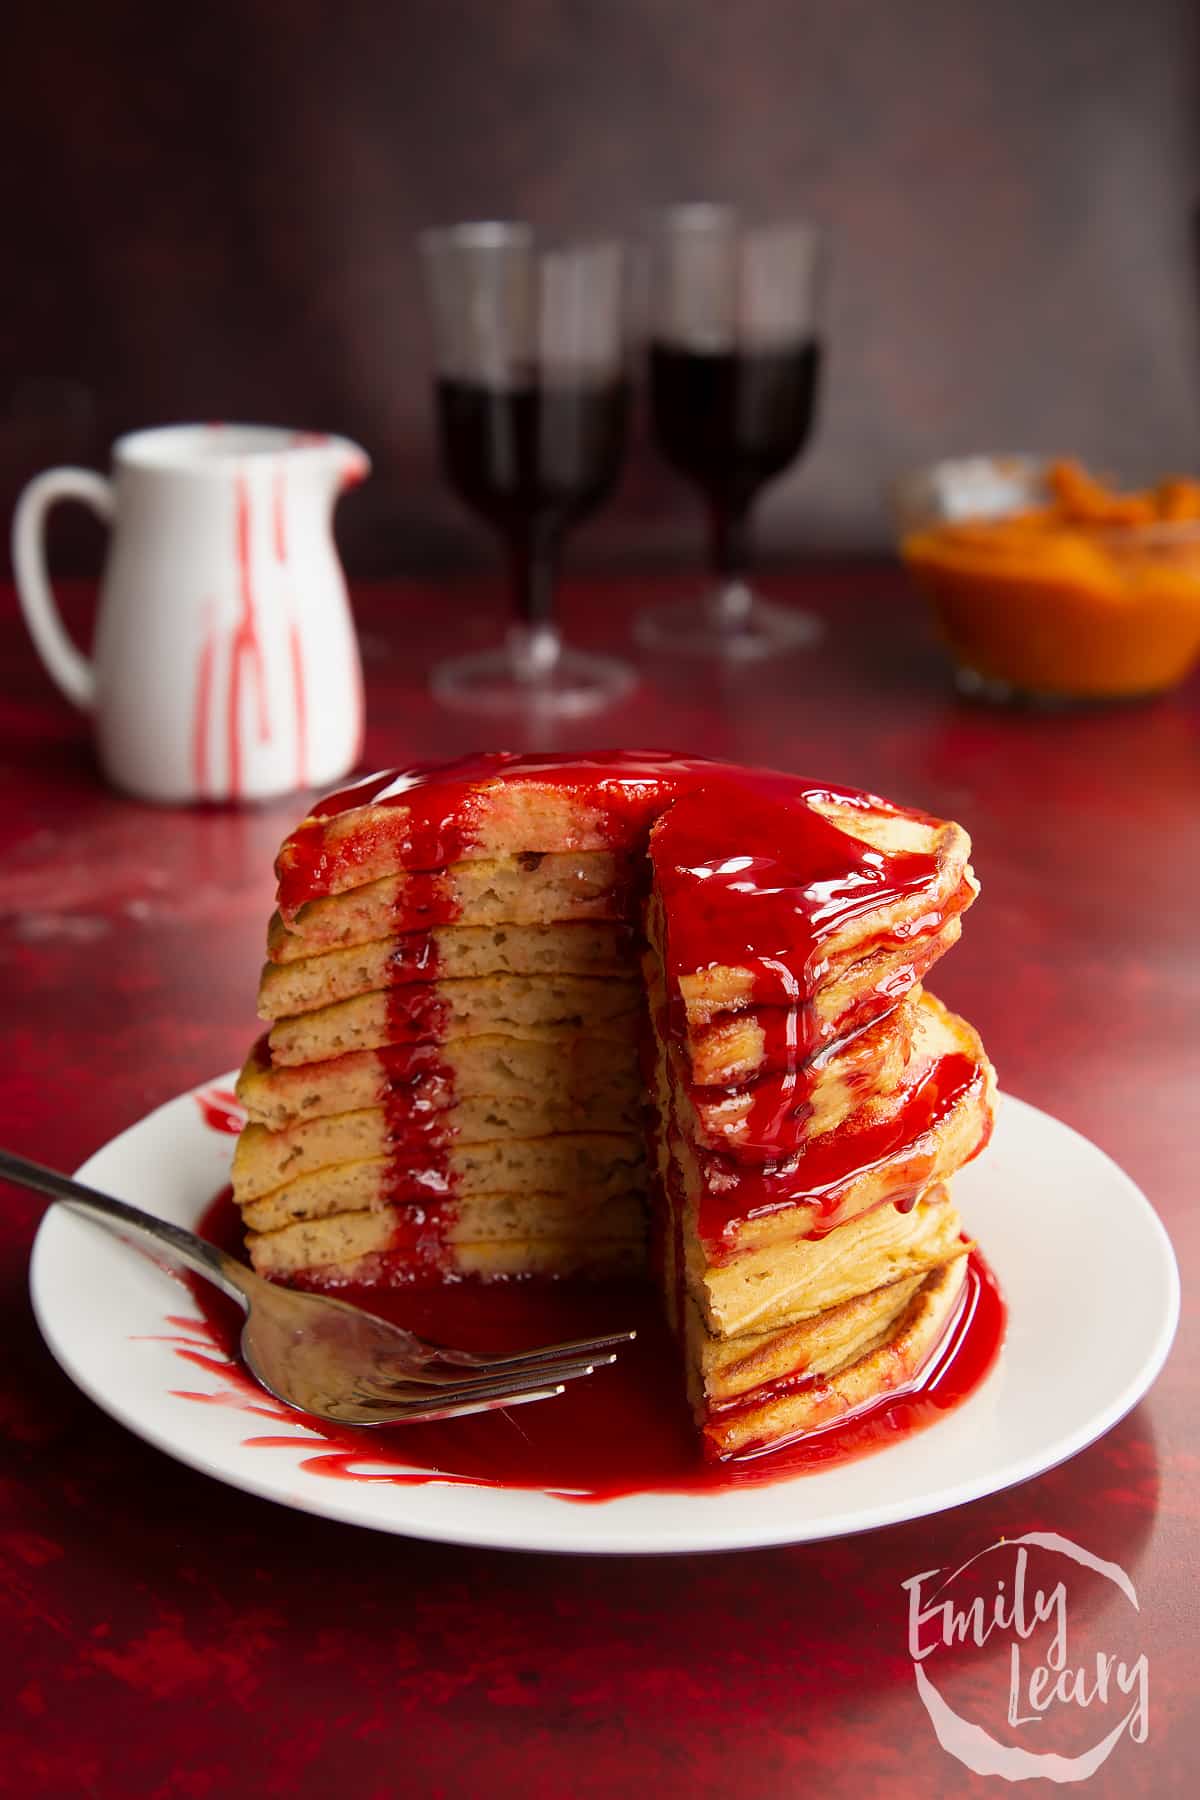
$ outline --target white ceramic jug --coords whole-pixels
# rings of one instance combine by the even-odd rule
[[[20,497],[13,524],[13,570],[27,625],[52,677],[72,702],[93,713],[100,761],[113,783],[135,794],[159,802],[244,801],[335,782],[360,756],[363,723],[361,665],[330,520],[338,493],[370,472],[367,455],[349,440],[275,428],[223,425],[172,426],[128,435],[114,444],[112,480],[85,469],[55,468],[33,479]],[[66,497],[83,500],[112,525],[91,662],[71,643],[57,611],[47,576],[43,541],[46,510]]]

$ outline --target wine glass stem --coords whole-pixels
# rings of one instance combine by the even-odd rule
[[[554,619],[559,545],[555,534],[535,532],[515,540],[511,547],[511,569],[514,609],[517,619],[528,627],[552,625]]]
[[[710,509],[710,559],[715,581],[707,606],[714,623],[726,629],[735,628],[744,622],[751,604],[751,594],[746,578],[749,556],[749,507],[714,503]]]
[[[515,617],[508,633],[508,649],[515,677],[520,681],[535,682],[546,675],[561,655],[561,640],[555,617],[555,602],[559,543],[555,533],[532,533],[511,543],[511,572]]]

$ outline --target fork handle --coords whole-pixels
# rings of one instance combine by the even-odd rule
[[[251,1270],[234,1258],[185,1229],[31,1161],[0,1149],[0,1178],[45,1195],[123,1237],[131,1237],[159,1250],[213,1283],[247,1309],[249,1302],[248,1285],[257,1279]]]

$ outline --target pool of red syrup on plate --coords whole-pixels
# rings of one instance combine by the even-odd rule
[[[867,1456],[929,1426],[975,1391],[991,1369],[1004,1336],[1005,1308],[994,1278],[979,1254],[972,1253],[964,1303],[918,1388],[782,1449],[736,1462],[706,1465],[701,1460],[675,1347],[661,1316],[654,1288],[635,1282],[556,1283],[543,1281],[337,1290],[338,1296],[400,1321],[428,1337],[481,1350],[506,1350],[629,1326],[640,1334],[613,1365],[569,1386],[561,1397],[521,1407],[433,1424],[366,1430],[302,1423],[320,1434],[303,1466],[325,1477],[408,1486],[436,1482],[552,1491],[572,1500],[596,1502],[644,1491],[716,1492],[784,1480]],[[216,1290],[198,1279],[189,1281],[212,1346],[181,1337],[175,1346],[180,1357],[221,1379],[218,1400],[288,1424],[288,1435],[256,1433],[245,1442],[265,1449],[297,1446],[292,1415],[274,1405],[253,1380],[225,1359],[235,1359],[241,1313]],[[202,1236],[240,1254],[241,1225],[228,1188],[211,1203],[198,1227]]]

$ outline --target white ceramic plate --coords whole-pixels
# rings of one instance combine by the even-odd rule
[[[1145,1393],[1165,1361],[1179,1317],[1179,1284],[1174,1255],[1161,1223],[1135,1184],[1091,1142],[1028,1104],[1006,1097],[989,1151],[957,1178],[955,1192],[963,1217],[999,1277],[1009,1309],[1008,1337],[998,1363],[974,1396],[931,1428],[864,1460],[778,1484],[718,1493],[641,1493],[583,1507],[539,1491],[432,1484],[410,1487],[333,1481],[300,1467],[315,1439],[296,1425],[296,1450],[245,1445],[255,1430],[278,1430],[227,1406],[199,1405],[170,1390],[220,1385],[216,1377],[182,1366],[164,1333],[166,1315],[195,1313],[194,1301],[166,1274],[92,1225],[52,1208],[39,1230],[30,1267],[33,1302],[44,1339],[67,1374],[109,1414],[176,1459],[245,1490],[312,1513],[391,1532],[467,1544],[561,1552],[652,1553],[736,1548],[821,1539],[924,1516],[1023,1481],[1077,1453],[1116,1423]],[[206,1126],[195,1098],[186,1094],[154,1112],[94,1155],[79,1172],[81,1179],[178,1222],[192,1226],[226,1179],[232,1139]]]

